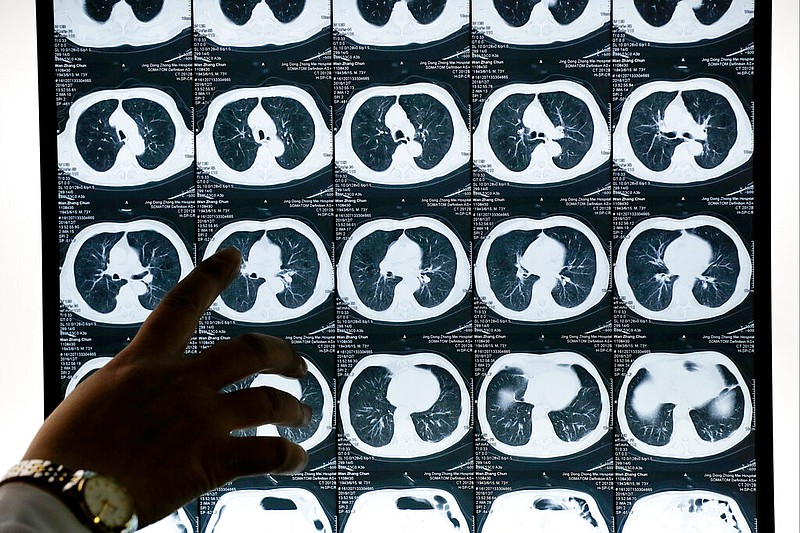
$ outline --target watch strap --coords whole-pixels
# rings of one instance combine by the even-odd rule
[[[48,460],[42,460],[35,459],[31,460],[24,460],[11,467],[11,468],[0,480],[0,484],[13,480],[24,480],[30,482],[58,495],[59,494],[75,485],[82,476],[84,472],[83,470],[74,471]]]
[[[83,507],[80,493],[80,483],[88,477],[97,475],[93,472],[85,469],[73,470],[48,460],[31,459],[22,461],[13,466],[0,480],[0,485],[10,481],[19,481],[34,485],[57,497],[70,508],[77,518],[89,529],[101,533],[106,533],[110,530],[106,528]],[[132,518],[132,527],[123,531],[130,531],[135,530],[136,519],[135,514]]]

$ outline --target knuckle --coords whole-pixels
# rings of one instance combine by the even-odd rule
[[[276,389],[269,387],[263,387],[262,394],[265,407],[270,413],[274,415],[282,412],[284,403],[282,396]]]
[[[294,445],[287,439],[282,437],[275,440],[274,444],[276,455],[278,459],[278,463],[282,463],[286,461],[287,456],[291,455]]]
[[[269,350],[269,344],[264,335],[252,332],[247,332],[238,337],[239,341],[251,352],[260,357],[268,354]]]
[[[194,315],[199,315],[205,310],[201,302],[191,293],[177,287],[167,294],[161,302],[161,306],[183,313],[190,313]]]

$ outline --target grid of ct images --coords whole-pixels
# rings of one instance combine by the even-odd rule
[[[205,495],[144,531],[214,533],[277,530],[312,532],[642,533],[694,531],[756,533],[755,431],[754,198],[759,189],[753,166],[754,0],[477,0],[53,0],[58,168],[50,170],[59,195],[60,291],[60,380],[64,397],[126,345],[166,292],[198,262],[232,245],[243,253],[240,273],[202,319],[186,356],[249,331],[286,337],[305,358],[310,372],[300,381],[259,373],[227,388],[272,386],[291,393],[312,407],[312,422],[302,429],[268,425],[240,431],[236,436],[281,435],[305,447],[311,460],[303,474],[243,478]]]

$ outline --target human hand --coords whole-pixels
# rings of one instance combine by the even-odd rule
[[[281,437],[232,437],[230,431],[269,423],[294,426],[307,423],[312,411],[288,393],[265,386],[221,394],[219,389],[257,372],[270,372],[297,379],[306,373],[305,362],[286,342],[278,338],[251,333],[219,343],[190,359],[183,353],[201,315],[238,272],[241,259],[236,249],[225,249],[204,261],[166,295],[142,326],[132,342],[110,362],[75,389],[46,420],[25,454],[25,459],[47,459],[72,469],[88,469],[116,478],[133,497],[141,527],[154,522],[194,498],[237,477],[263,473],[290,473],[302,470],[308,459],[303,448]]]

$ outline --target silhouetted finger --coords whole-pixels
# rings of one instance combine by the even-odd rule
[[[276,337],[255,333],[246,333],[235,338],[217,343],[193,359],[190,364],[195,372],[199,373],[201,379],[216,389],[235,382],[258,372],[272,373],[290,377],[304,377],[306,370],[306,363],[286,341]]]
[[[299,426],[309,422],[311,415],[311,409],[289,393],[270,387],[252,387],[254,388],[243,389],[221,395],[221,404],[228,426],[232,429],[239,429],[258,426],[266,424],[274,424],[284,426]]]
[[[280,474],[289,474],[301,471],[306,465],[308,461],[308,455],[302,447],[282,437],[245,437],[243,438],[231,438],[228,447],[227,477],[231,479],[244,476],[269,473]]]
[[[239,270],[241,262],[241,257],[238,251],[231,247],[218,252],[201,263],[171,290],[145,321],[131,345],[133,347],[143,347],[137,353],[163,356],[164,352],[174,356],[181,356],[201,316],[215,299],[227,286]]]

